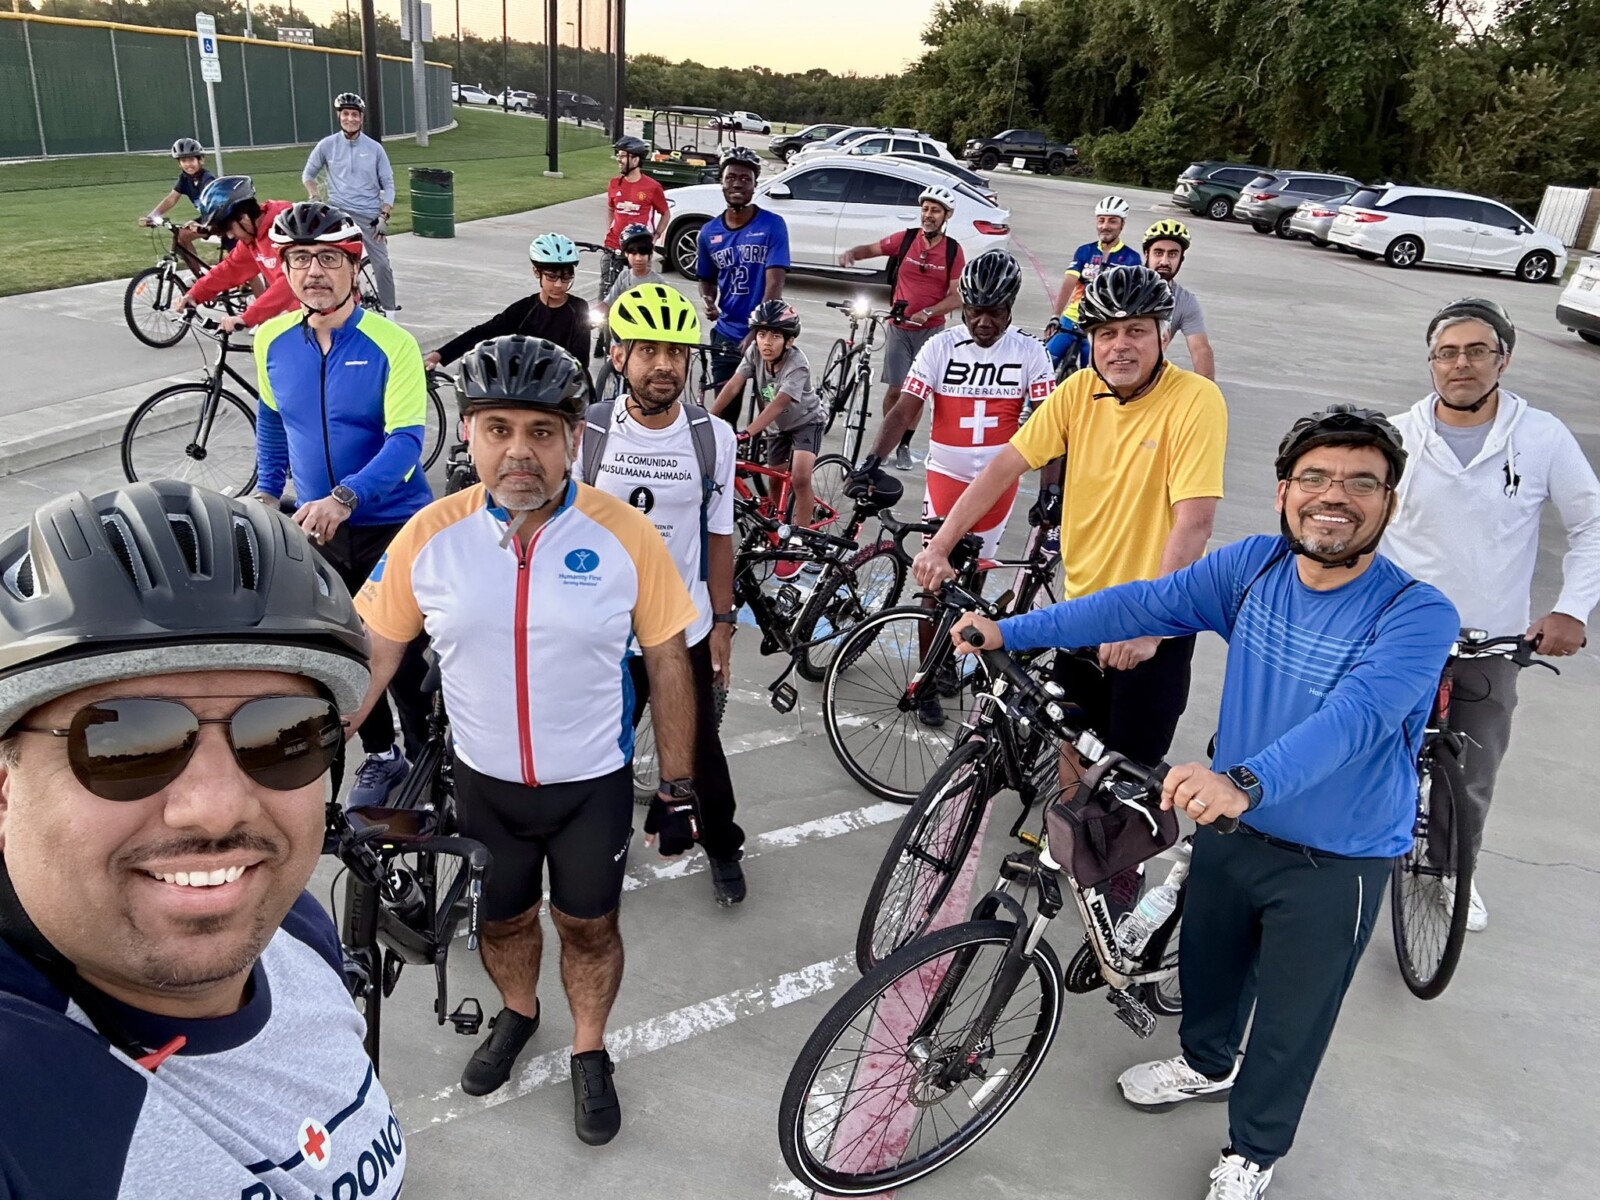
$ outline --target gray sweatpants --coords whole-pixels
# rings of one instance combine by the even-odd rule
[[[1499,766],[1509,746],[1512,721],[1517,701],[1518,667],[1503,657],[1459,661],[1455,666],[1450,711],[1451,726],[1471,739],[1465,745],[1462,764],[1467,794],[1461,804],[1466,827],[1470,860],[1475,864],[1481,845]]]
[[[397,308],[394,278],[387,245],[387,238],[376,234],[375,227],[378,220],[378,214],[362,215],[351,213],[361,230],[366,255],[372,266],[382,307],[388,312]]]

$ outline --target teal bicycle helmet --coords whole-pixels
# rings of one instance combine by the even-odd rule
[[[555,233],[547,233],[534,238],[529,247],[529,258],[532,263],[543,266],[568,265],[575,266],[579,261],[579,251],[571,239],[563,235]]]

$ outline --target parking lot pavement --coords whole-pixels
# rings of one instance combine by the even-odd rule
[[[735,689],[724,728],[750,846],[750,899],[737,910],[718,910],[703,869],[668,867],[637,846],[622,918],[629,964],[612,1026],[626,1124],[613,1146],[591,1151],[572,1137],[565,1055],[571,1028],[547,954],[544,1024],[505,1090],[477,1101],[459,1094],[458,1075],[475,1042],[433,1024],[431,980],[415,968],[402,975],[385,1019],[384,1077],[410,1142],[410,1195],[468,1197],[606,1195],[716,1200],[809,1194],[785,1173],[775,1145],[776,1104],[798,1047],[847,983],[859,905],[899,814],[848,782],[821,733],[817,689],[801,683],[802,707],[784,717],[765,705],[765,687],[779,670],[747,630],[736,642]],[[1440,999],[1423,1004],[1403,989],[1384,922],[1355,981],[1292,1155],[1279,1170],[1271,1194],[1286,1200],[1589,1195],[1594,1111],[1585,1081],[1600,1053],[1600,837],[1593,815],[1600,653],[1593,647],[1565,663],[1560,680],[1540,672],[1522,682],[1522,707],[1479,874],[1492,925],[1470,939],[1456,980]],[[1198,244],[1182,277],[1203,299],[1231,416],[1227,498],[1219,511],[1218,542],[1273,528],[1270,457],[1292,417],[1331,400],[1357,400],[1395,411],[1426,389],[1422,324],[1440,303],[1476,291],[1503,301],[1523,330],[1508,384],[1570,423],[1593,462],[1600,459],[1594,353],[1553,323],[1554,288],[1425,269],[1405,273],[1253,234],[1247,227],[1191,220]],[[1040,1076],[998,1129],[943,1172],[904,1191],[905,1197],[1198,1198],[1226,1131],[1223,1107],[1207,1105],[1156,1117],[1130,1111],[1117,1097],[1112,1080],[1132,1061],[1176,1052],[1175,1021],[1141,1043],[1116,1020],[1101,995],[1068,997],[1062,1030]],[[601,200],[464,225],[454,242],[395,240],[405,317],[427,345],[524,293],[528,238],[547,229],[592,237],[601,227]],[[58,382],[92,369],[87,386],[127,386],[171,372],[192,351],[143,351],[123,329],[98,330],[94,358],[73,345],[114,288],[52,294],[57,323],[30,324],[41,309],[0,301],[0,325],[12,347],[53,362]],[[1089,237],[1100,186],[1002,175],[996,181],[1014,214],[1017,252],[1036,262],[1019,305],[1019,323],[1037,330],[1070,248]],[[70,487],[112,487],[118,478],[114,451],[102,450],[0,479],[0,525],[15,526],[41,499]],[[1207,637],[1197,655],[1192,698],[1172,759],[1201,756],[1218,707],[1222,644]],[[843,323],[822,301],[846,294],[839,285],[796,279],[788,289],[807,322],[802,342],[816,364]],[[1536,604],[1554,597],[1564,540],[1552,525],[1539,561]],[[452,990],[497,1005],[479,966],[457,947]],[[1167,212],[1156,193],[1131,193],[1134,231]],[[978,880],[985,887],[1004,846],[990,834]],[[1069,916],[1049,936],[1065,955],[1078,941]],[[0,409],[26,389],[13,370],[0,383]],[[312,885],[325,898],[334,871],[325,864]],[[593,292],[594,265],[586,259],[580,290]]]

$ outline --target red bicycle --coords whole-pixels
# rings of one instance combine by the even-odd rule
[[[835,454],[818,456],[813,466],[813,490],[817,507],[810,520],[798,519],[793,512],[793,487],[789,470],[765,464],[765,435],[759,434],[740,443],[734,484],[736,499],[744,502],[737,509],[758,514],[765,522],[779,525],[800,524],[824,532],[837,532],[842,514],[848,514],[853,506],[844,493],[844,484],[853,467],[843,455]],[[766,535],[775,548],[781,545],[780,534],[771,528]],[[750,532],[741,527],[741,535]]]

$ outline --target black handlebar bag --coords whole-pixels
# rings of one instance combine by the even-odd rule
[[[1113,753],[1091,768],[1080,783],[1064,791],[1061,798],[1050,806],[1045,817],[1050,855],[1068,869],[1080,888],[1096,886],[1174,846],[1180,836],[1176,813],[1159,809],[1159,794],[1133,793],[1133,784],[1121,783],[1131,798],[1124,801],[1112,793],[1106,776],[1124,757]]]

